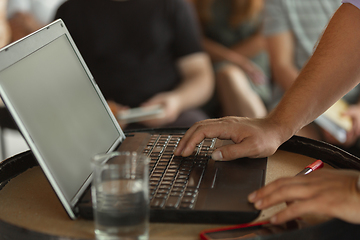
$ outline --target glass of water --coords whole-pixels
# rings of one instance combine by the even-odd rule
[[[95,231],[96,239],[101,240],[144,240],[148,239],[149,218],[148,169],[149,158],[144,155],[133,152],[112,152],[107,154],[100,154],[95,156],[92,161],[93,171],[92,197],[95,225]]]

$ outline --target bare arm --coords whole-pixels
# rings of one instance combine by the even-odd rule
[[[288,90],[291,86],[295,80],[299,73],[299,71],[294,63],[294,41],[292,33],[290,31],[286,31],[267,37],[267,42],[270,59],[271,66],[274,80],[284,91],[284,92]]]
[[[360,75],[360,68],[357,66],[360,61],[360,21],[354,21],[354,19],[360,19],[360,10],[350,4],[343,4],[334,15],[322,37],[316,50],[311,58],[301,72],[297,80],[285,95],[283,99],[276,109],[271,115],[270,118],[278,120],[284,124],[284,129],[288,127],[290,136],[295,133],[301,128],[311,122],[328,108],[335,102],[359,83]]]
[[[265,50],[266,50],[266,43],[265,38],[260,30],[259,31],[249,38],[231,47],[231,49],[238,53],[248,58],[252,58],[254,57],[261,52]]]
[[[185,110],[190,108],[197,107],[205,103],[211,96],[213,92],[214,87],[214,83],[212,71],[212,67],[208,55],[205,53],[198,53],[188,56],[184,57],[179,60],[177,65],[182,75],[182,82],[173,92],[178,96],[181,101],[181,110]]]
[[[213,60],[217,61],[226,60],[234,63],[240,65],[249,58],[254,57],[262,51],[266,49],[265,39],[261,33],[256,33],[251,37],[229,48],[222,45],[208,38],[203,38],[203,43],[206,50],[209,54]]]
[[[205,49],[213,60],[215,61],[219,61],[226,60],[230,62],[232,62],[238,65],[242,65],[245,60],[246,60],[245,57],[230,49],[210,39],[205,37],[204,39],[203,37],[203,44]]]
[[[245,56],[230,48],[228,48],[208,38],[203,38],[203,44],[205,49],[209,54],[214,61],[227,61],[232,63],[241,68],[251,78],[254,83],[259,84],[266,82],[267,78],[264,74],[262,70],[255,64]]]
[[[360,10],[350,4],[343,4],[333,16],[314,54],[303,69],[295,82],[287,92],[275,110],[264,119],[228,118],[204,121],[196,124],[189,129],[180,142],[175,154],[186,156],[190,155],[197,144],[206,137],[219,137],[225,139],[232,139],[236,144],[219,148],[213,152],[213,159],[228,160],[246,156],[255,157],[268,156],[274,153],[279,146],[304,126],[311,122],[345,94],[360,82],[360,70],[359,66],[360,58],[360,17]]]
[[[156,95],[143,104],[145,106],[160,104],[164,106],[164,114],[162,118],[152,120],[144,122],[147,126],[153,127],[166,124],[176,120],[180,113],[186,110],[200,106],[209,100],[213,92],[214,86],[214,82],[211,64],[208,55],[205,53],[196,53],[189,56],[185,56],[178,61],[177,65],[182,76],[182,80],[179,86],[173,90],[168,92],[163,92]]]

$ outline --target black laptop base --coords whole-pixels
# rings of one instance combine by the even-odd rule
[[[119,149],[128,149],[132,146],[144,146],[144,144],[139,144],[143,139],[156,144],[150,147],[145,145],[144,153],[151,158],[149,169],[150,181],[150,222],[196,223],[213,223],[238,224],[253,221],[261,212],[255,208],[247,200],[247,195],[263,186],[265,181],[267,158],[255,159],[246,158],[223,162],[211,160],[210,155],[203,154],[199,149],[197,157],[193,156],[186,158],[172,156],[175,140],[187,130],[183,128],[177,129],[171,129],[137,130],[125,133],[127,138]],[[79,217],[92,219],[91,195],[88,193],[81,201],[79,205]],[[166,143],[170,148],[168,153],[165,147],[157,158],[159,146],[164,144],[163,138],[169,139]],[[207,140],[200,148],[207,149],[211,144],[211,140]],[[180,176],[180,172],[186,172],[186,176]],[[163,159],[167,155],[172,157]],[[160,177],[154,179],[155,175]],[[216,142],[221,144],[220,140]]]

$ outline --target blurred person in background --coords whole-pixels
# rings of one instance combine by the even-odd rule
[[[196,6],[198,17],[202,27],[204,47],[211,57],[216,75],[216,99],[211,107],[217,104],[220,105],[220,113],[214,113],[216,117],[221,116],[227,116],[262,117],[267,114],[267,107],[271,102],[271,87],[269,79],[270,77],[270,68],[265,46],[265,40],[262,34],[263,6],[263,0],[193,0],[194,5]]]
[[[280,99],[284,92],[288,90],[295,80],[302,68],[311,56],[318,40],[330,19],[342,3],[338,0],[305,0],[301,1],[287,0],[266,0],[265,8],[264,33],[266,37],[271,63],[272,70],[275,87],[275,98]],[[357,148],[357,142],[360,135],[360,87],[357,86],[342,98],[350,105],[345,114],[351,117],[353,123],[353,127],[347,134],[347,139],[345,143],[341,143],[324,130],[319,127],[316,123],[312,123],[302,129],[298,134],[307,137],[319,140],[323,140],[341,147],[348,151],[359,155]]]
[[[188,2],[184,0],[131,0],[127,1],[99,0],[68,0],[57,11],[56,18],[61,18],[65,23],[107,101],[119,111],[133,107],[161,105],[164,113],[158,118],[142,122],[136,125],[128,126],[128,128],[153,127],[188,127],[200,120],[206,119],[207,116],[199,107],[208,101],[212,94],[214,84],[210,61],[208,56],[201,47],[199,31],[193,10]]]
[[[53,20],[55,13],[56,9],[66,0],[8,0],[8,17],[9,21],[12,31],[12,41],[17,40],[35,31],[49,23]]]
[[[212,138],[231,139],[236,143],[218,148],[212,153],[212,159],[224,161],[245,157],[255,158],[269,156],[275,153],[279,146],[316,118],[354,87],[359,84],[360,78],[360,0],[343,0],[342,4],[331,19],[312,56],[301,70],[296,80],[284,95],[279,104],[265,118],[255,119],[236,117],[229,117],[201,121],[190,128],[179,143],[175,152],[176,155],[189,156],[194,150],[195,146],[205,138]],[[307,214],[316,214],[338,218],[351,223],[360,224],[360,171],[348,170],[330,170],[322,169],[305,176],[301,176],[279,179],[252,193],[248,196],[248,200],[258,209],[265,209],[283,202],[292,202],[287,207],[274,215],[270,220],[273,224],[280,224]]]
[[[7,20],[7,0],[2,0],[0,3],[0,47],[2,47],[6,45],[10,42],[11,36],[11,32],[9,24]]]

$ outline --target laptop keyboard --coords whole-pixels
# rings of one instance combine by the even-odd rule
[[[152,136],[148,144],[144,150],[144,153],[150,157],[149,172],[149,182],[150,188],[149,192],[150,202],[150,207],[155,208],[184,209],[193,209],[198,195],[199,187],[209,159],[215,144],[215,139],[205,139],[198,145],[191,156],[185,158],[183,157],[174,156],[173,153],[182,136],[183,135],[163,135],[157,134]]]

